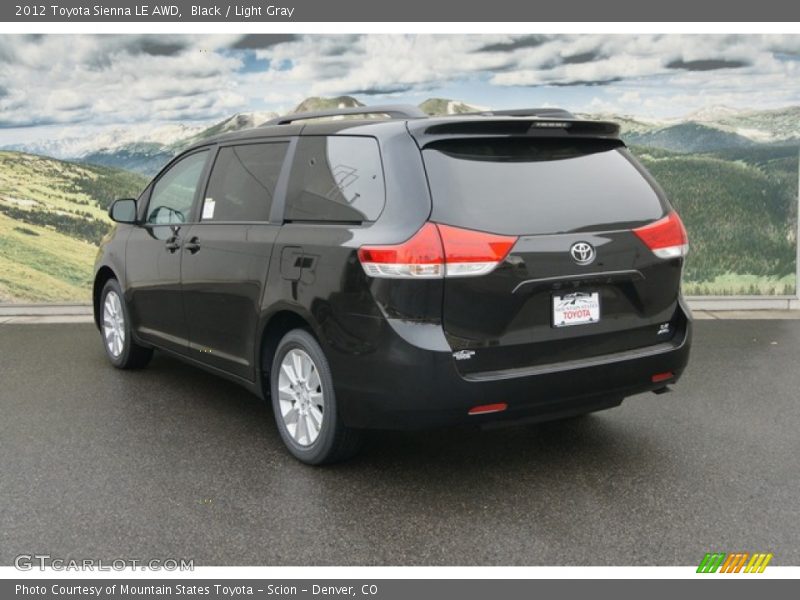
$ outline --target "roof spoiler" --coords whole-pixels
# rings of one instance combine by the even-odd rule
[[[489,117],[485,119],[472,119],[460,121],[434,123],[426,126],[423,122],[412,129],[419,142],[424,136],[426,144],[438,138],[462,135],[473,136],[521,136],[542,137],[587,138],[620,140],[620,127],[617,123],[606,121],[595,121],[570,118],[534,118],[496,119]]]
[[[427,114],[414,105],[386,104],[305,112],[278,117],[266,122],[262,126],[286,125],[305,120],[351,116],[385,115],[389,118],[414,121],[408,126],[417,139],[424,137],[427,143],[441,137],[457,135],[486,136],[526,135],[531,136],[614,139],[619,140],[620,126],[610,121],[593,121],[576,118],[574,114],[564,109],[552,107],[502,110],[491,110],[435,117]]]
[[[531,108],[500,110],[494,110],[466,113],[461,113],[454,116],[498,116],[521,117],[553,118],[568,119],[575,119],[575,115],[564,109],[552,107],[546,108]]]

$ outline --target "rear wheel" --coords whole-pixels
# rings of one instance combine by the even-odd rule
[[[318,464],[329,463],[349,458],[359,450],[361,437],[360,432],[345,426],[338,413],[331,372],[322,348],[310,333],[300,328],[287,333],[278,344],[271,369],[270,388],[273,409],[279,432],[284,443],[293,456],[307,464]]]
[[[122,292],[118,282],[114,279],[110,279],[103,288],[100,301],[100,327],[106,353],[111,363],[116,367],[122,369],[133,369],[145,367],[152,357],[153,349],[141,346],[134,341],[131,334],[130,321]]]

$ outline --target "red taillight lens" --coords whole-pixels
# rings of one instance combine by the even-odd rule
[[[688,251],[688,238],[683,224],[677,213],[673,211],[663,218],[650,224],[633,230],[633,231],[655,255],[661,258],[672,258],[685,256]]]
[[[481,275],[492,271],[498,264],[504,260],[517,240],[515,236],[505,236],[464,229],[446,225],[438,224],[438,228],[444,249],[447,276],[470,276]]]
[[[358,257],[366,273],[373,277],[396,278],[441,278],[444,274],[444,253],[440,236],[435,224],[427,222],[415,235],[402,244],[381,246],[363,246],[358,251]]]
[[[404,243],[384,246],[363,246],[358,251],[358,257],[366,273],[372,277],[393,278],[433,278],[475,276],[489,273],[507,256],[517,239],[513,236],[504,236],[427,222],[417,233]]]

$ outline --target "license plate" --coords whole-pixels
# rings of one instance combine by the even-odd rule
[[[588,293],[579,292],[567,294],[562,296],[553,296],[553,325],[556,327],[563,327],[582,324],[595,323],[600,320],[600,304],[598,292]]]

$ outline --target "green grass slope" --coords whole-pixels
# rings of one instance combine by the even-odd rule
[[[0,302],[55,301],[87,301],[96,246],[112,225],[106,214],[110,202],[115,198],[137,196],[146,184],[144,177],[116,169],[71,163],[17,152],[0,152]]]

